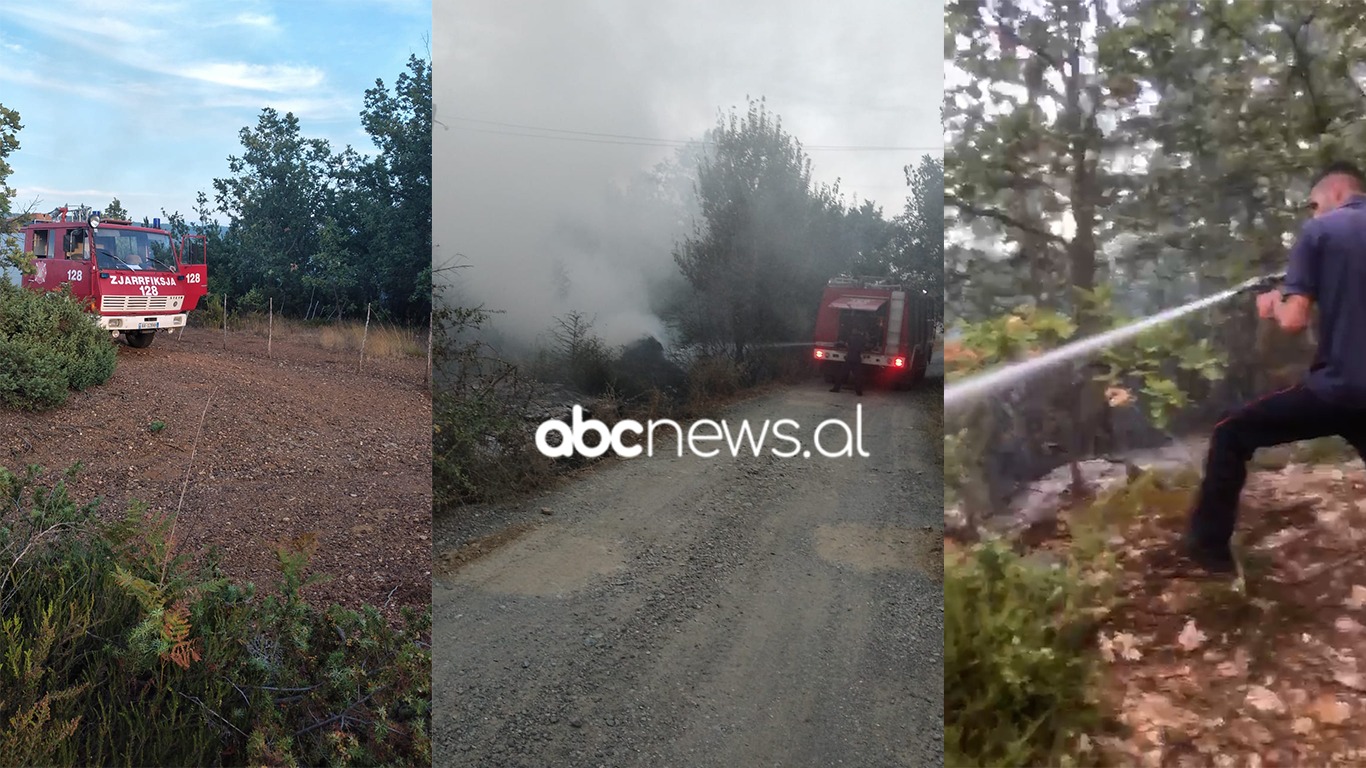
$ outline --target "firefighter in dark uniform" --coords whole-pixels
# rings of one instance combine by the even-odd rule
[[[865,339],[861,329],[855,329],[850,335],[847,342],[845,367],[837,379],[835,385],[830,391],[835,393],[839,393],[846,378],[850,379],[857,396],[862,396],[863,382],[863,372],[862,357],[865,347]]]

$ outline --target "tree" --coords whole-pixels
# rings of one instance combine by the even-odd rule
[[[1356,64],[1366,55],[1366,22],[1341,4],[1277,4],[1246,0],[1136,0],[1121,5],[1073,0],[981,3],[963,0],[947,6],[948,39],[962,52],[954,65],[967,77],[950,76],[947,104],[946,204],[951,212],[946,286],[950,311],[962,319],[989,323],[1022,304],[1060,312],[1086,329],[1169,308],[1243,278],[1283,267],[1287,247],[1302,219],[1307,177],[1327,159],[1357,159],[1366,141],[1366,90]],[[1227,304],[1200,318],[1204,331],[1173,327],[1105,358],[1110,376],[1129,376],[1161,412],[1162,400],[1183,410],[1175,425],[1195,423],[1278,383],[1277,369],[1302,365],[1307,351],[1299,339],[1262,343],[1244,305]],[[1060,412],[1081,399],[1068,389],[1051,408]],[[1090,435],[1095,431],[1076,420],[1065,432]],[[1211,349],[1227,360],[1211,361]]]
[[[724,340],[735,359],[742,359],[752,344],[786,341],[806,333],[825,279],[853,262],[837,246],[837,231],[819,224],[844,219],[837,187],[812,187],[810,161],[796,139],[783,130],[780,118],[769,113],[763,100],[751,100],[746,115],[723,115],[709,135],[710,152],[698,163],[696,188],[701,218],[693,233],[675,247],[673,258],[693,292],[689,299],[672,309],[671,318],[686,343],[708,344]]]
[[[255,128],[243,128],[239,133],[244,152],[228,158],[230,177],[214,180],[216,211],[228,216],[229,239],[235,244],[229,254],[247,257],[218,260],[231,285],[246,291],[239,300],[249,307],[264,306],[267,298],[274,298],[276,306],[302,303],[304,267],[317,248],[322,222],[333,201],[331,169],[332,152],[326,140],[304,138],[297,118],[290,112],[282,116],[272,108],[262,109]]]
[[[944,282],[944,167],[942,161],[926,155],[917,166],[906,165],[905,172],[910,193],[902,213],[895,221],[894,234],[895,241],[892,265],[894,273],[912,281],[932,295],[942,295]]]
[[[946,8],[946,43],[960,52],[953,63],[963,72],[962,83],[947,89],[945,123],[952,137],[946,155],[945,205],[954,210],[955,220],[969,226],[979,222],[997,225],[995,230],[978,228],[988,249],[959,248],[948,264],[950,297],[957,305],[982,300],[968,295],[990,280],[1008,304],[1022,295],[1076,316],[1084,330],[1093,330],[1100,324],[1077,293],[1093,291],[1098,280],[1098,217],[1105,204],[1106,168],[1102,161],[1109,148],[1103,128],[1108,93],[1105,82],[1093,73],[1097,40],[1116,26],[1105,0],[1038,0],[1034,2],[951,0]],[[978,309],[990,310],[995,303],[989,301]],[[1000,232],[1001,238],[985,236],[988,231]],[[998,277],[1003,269],[1012,274],[1003,280]],[[1006,253],[992,253],[1003,245]]]
[[[14,170],[8,161],[9,156],[19,149],[18,132],[23,129],[19,113],[0,104],[0,282],[4,281],[7,272],[12,269],[22,270],[21,247],[12,236],[18,229],[17,217],[13,216],[12,203],[17,191],[8,186],[8,179]]]
[[[364,108],[361,114],[363,126],[381,153],[363,168],[359,187],[365,194],[361,218],[372,232],[370,260],[374,280],[392,313],[411,322],[423,321],[431,308],[432,223],[431,186],[433,109],[431,63],[410,55],[406,72],[399,74],[391,93],[380,79],[365,94]]]
[[[17,191],[8,186],[7,181],[13,170],[7,158],[19,149],[18,133],[22,128],[19,113],[0,104],[0,221],[7,225],[12,212],[11,205]]]
[[[108,205],[102,213],[105,218],[112,219],[118,219],[125,220],[130,219],[130,214],[121,205],[119,200],[116,196]]]

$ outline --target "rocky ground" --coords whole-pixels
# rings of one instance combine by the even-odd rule
[[[374,604],[393,617],[401,605],[426,606],[430,600],[431,412],[424,357],[368,359],[359,373],[355,352],[324,350],[313,331],[288,333],[277,327],[269,359],[265,337],[243,332],[224,337],[220,331],[192,327],[183,338],[160,335],[147,350],[119,346],[116,373],[108,383],[73,395],[63,407],[42,413],[0,412],[0,465],[16,471],[34,463],[55,472],[80,461],[83,468],[72,484],[77,499],[103,498],[103,514],[120,515],[135,501],[144,501],[152,512],[179,511],[176,533],[183,551],[198,552],[214,546],[230,576],[266,585],[275,583],[273,543],[316,531],[320,544],[311,569],[329,580],[306,591],[312,599],[349,605]]]
[[[655,456],[604,462],[543,492],[498,506],[456,508],[435,518],[434,661],[436,763],[444,765],[514,766],[579,765],[913,766],[942,764],[942,528],[941,391],[938,380],[914,392],[867,392],[862,399],[865,458]],[[854,420],[857,397],[813,383],[768,393],[727,410],[727,421],[796,418],[804,441],[823,418]]]

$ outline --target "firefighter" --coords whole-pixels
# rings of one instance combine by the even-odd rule
[[[839,393],[846,378],[850,379],[857,395],[861,397],[863,386],[863,372],[862,357],[865,347],[865,341],[862,329],[856,327],[851,333],[847,341],[845,367],[838,377],[834,387],[829,391]]]
[[[1338,434],[1366,458],[1366,267],[1366,180],[1359,169],[1348,163],[1333,163],[1317,176],[1310,194],[1311,219],[1305,223],[1288,257],[1287,273],[1282,287],[1257,296],[1257,312],[1262,319],[1274,319],[1283,332],[1300,333],[1308,326],[1311,309],[1316,303],[1319,311],[1318,348],[1309,370],[1300,383],[1248,403],[1219,422],[1212,432],[1202,483],[1185,538],[1185,550],[1198,565],[1211,572],[1228,573],[1236,570],[1229,542],[1235,528],[1239,498],[1246,478],[1246,465],[1258,448]]]

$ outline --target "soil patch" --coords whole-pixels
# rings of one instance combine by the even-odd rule
[[[225,347],[222,332],[192,327],[183,337],[160,335],[147,350],[119,346],[117,371],[108,383],[73,395],[63,407],[42,413],[0,412],[0,464],[16,471],[37,463],[53,474],[79,461],[83,467],[71,485],[76,499],[102,498],[101,513],[117,517],[139,500],[153,512],[180,510],[177,533],[186,552],[216,549],[229,576],[268,588],[276,582],[274,544],[311,532],[318,533],[319,548],[310,569],[328,580],[305,591],[311,600],[349,605],[374,604],[393,619],[402,605],[430,605],[431,543],[431,405],[424,357],[369,358],[360,372],[353,352],[323,349],[312,329],[282,335],[278,326],[268,358],[266,337],[248,332],[229,333]]]
[[[480,559],[464,567],[453,580],[495,593],[541,596],[563,595],[586,587],[595,579],[620,568],[624,561],[622,543],[599,537],[576,535],[562,535],[551,525],[545,525],[505,546],[497,560]]]
[[[1356,467],[1291,465],[1279,471],[1253,473],[1244,495],[1238,536],[1243,582],[1193,576],[1177,549],[1186,518],[1175,504],[1138,516],[1113,540],[1119,566],[1119,602],[1104,622],[1100,640],[1104,663],[1102,693],[1127,729],[1125,736],[1097,738],[1100,747],[1115,764],[1190,765],[1357,765],[1366,760],[1366,733],[1352,725],[1366,712],[1366,557],[1361,546],[1366,535],[1366,474]]]
[[[942,581],[944,564],[943,555],[943,531],[916,529],[899,526],[875,526],[859,524],[819,525],[814,532],[816,553],[826,562],[850,567],[863,572],[883,570],[909,570],[913,568]]]

